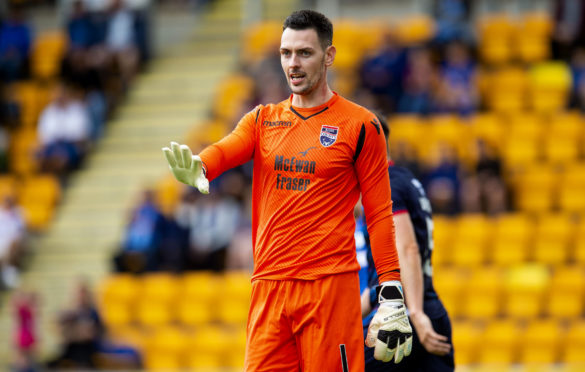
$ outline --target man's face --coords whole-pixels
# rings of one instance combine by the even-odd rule
[[[326,68],[333,63],[334,50],[331,45],[325,50],[322,49],[318,38],[317,33],[314,29],[296,30],[288,28],[283,31],[280,48],[281,64],[289,86],[294,94],[305,95],[312,93],[321,81],[325,81]]]

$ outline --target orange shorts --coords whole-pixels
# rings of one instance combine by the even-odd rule
[[[358,274],[353,272],[329,276],[316,280],[255,280],[252,285],[252,298],[247,327],[247,343],[245,361],[245,372],[269,371],[274,372],[364,372],[364,345],[362,325]]]

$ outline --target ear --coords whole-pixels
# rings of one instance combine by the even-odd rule
[[[333,63],[335,58],[336,53],[336,49],[335,46],[331,45],[327,47],[327,48],[325,51],[325,65],[326,67],[330,67]]]

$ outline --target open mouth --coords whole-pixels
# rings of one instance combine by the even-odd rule
[[[296,85],[300,84],[303,80],[305,76],[305,74],[303,73],[291,73],[290,75],[289,73],[290,79],[292,84]]]

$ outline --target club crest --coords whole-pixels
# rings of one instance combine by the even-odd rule
[[[339,129],[338,127],[328,126],[323,124],[321,129],[320,136],[320,142],[324,147],[328,147],[335,143],[336,141]]]

